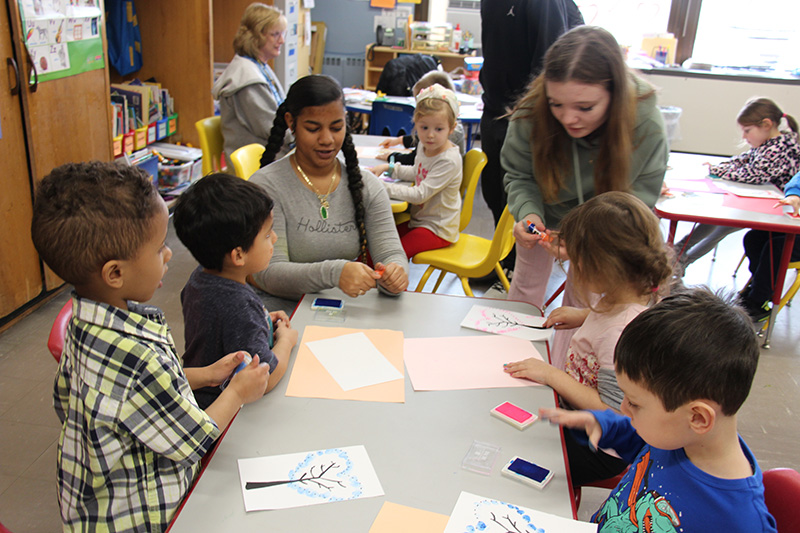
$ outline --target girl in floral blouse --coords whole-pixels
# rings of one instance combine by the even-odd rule
[[[783,112],[773,100],[766,98],[753,98],[747,102],[737,116],[737,122],[742,131],[742,138],[751,148],[745,152],[717,165],[708,164],[710,176],[732,181],[751,184],[773,184],[782,190],[787,183],[800,169],[800,143],[798,143],[798,124],[794,117]],[[722,239],[739,228],[700,224],[674,246],[683,270],[690,264],[714,248]],[[789,130],[780,129],[784,119]]]

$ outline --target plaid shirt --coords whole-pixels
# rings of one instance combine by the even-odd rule
[[[176,353],[171,335],[159,308],[130,303],[129,311],[73,296],[73,313],[55,383],[54,408],[63,425],[58,444],[58,497],[65,531],[136,531],[159,532],[165,530],[198,471],[200,459],[212,445],[220,432],[214,422],[198,407]]]

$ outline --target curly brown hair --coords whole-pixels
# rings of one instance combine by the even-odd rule
[[[580,295],[588,302],[589,286],[604,293],[598,312],[617,303],[622,292],[632,287],[639,296],[658,296],[668,291],[668,282],[673,272],[671,249],[665,244],[657,217],[640,199],[627,192],[611,191],[594,197],[583,204],[571,210],[562,221],[558,238],[565,246],[571,261],[570,276]]]

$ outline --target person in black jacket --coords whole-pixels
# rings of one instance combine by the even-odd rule
[[[484,107],[480,125],[481,146],[489,161],[481,174],[481,187],[483,196],[491,210],[496,224],[500,217],[506,204],[503,182],[504,171],[500,162],[500,153],[508,126],[508,113],[519,97],[523,95],[528,84],[540,71],[545,52],[558,37],[573,27],[583,24],[583,17],[573,0],[481,0],[482,34],[481,38],[484,61],[480,74],[480,81],[484,91],[482,97]],[[514,259],[510,256],[503,264],[514,265]]]

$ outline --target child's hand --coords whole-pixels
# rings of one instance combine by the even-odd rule
[[[298,341],[298,331],[290,327],[288,320],[284,321],[275,322],[275,329],[274,334],[277,342],[288,342],[292,347],[296,345]]]
[[[544,323],[544,327],[553,327],[556,329],[572,329],[582,326],[590,310],[587,308],[584,309],[566,306],[558,308],[551,312]]]
[[[262,397],[265,393],[270,373],[270,366],[266,363],[260,364],[258,354],[253,356],[251,363],[233,377],[225,391],[232,389],[238,396],[239,400],[242,405],[252,402]]]
[[[380,177],[384,172],[388,171],[390,165],[386,164],[381,164],[367,169],[375,175],[375,176]]]
[[[551,238],[548,240],[541,240],[537,243],[542,247],[552,256],[559,261],[568,261],[569,259],[565,243],[562,239],[556,237],[557,233],[547,230],[547,234]]]
[[[551,365],[539,359],[533,358],[529,358],[522,361],[504,364],[504,371],[515,378],[525,378],[548,386],[549,378],[554,369]]]
[[[588,411],[575,411],[560,409],[545,409],[543,408],[538,410],[540,418],[565,427],[584,430],[589,438],[590,447],[598,448],[599,441],[602,436],[602,428],[593,415]]]
[[[288,315],[282,310],[271,312],[269,314],[274,326],[281,322],[290,327],[290,321]]]
[[[379,146],[383,148],[388,148],[397,145],[402,144],[403,140],[402,135],[397,137],[391,137],[382,141]]]
[[[407,289],[409,282],[407,274],[403,267],[396,263],[390,263],[384,266],[382,263],[376,263],[373,277],[378,280],[377,282],[387,290],[392,293],[396,294],[404,291]]]
[[[218,360],[214,363],[205,367],[206,375],[205,383],[201,386],[212,387],[219,386],[234,370],[245,358],[246,351],[238,351],[226,355]]]
[[[373,270],[365,264],[360,262],[352,261],[345,264],[339,279],[339,288],[346,294],[351,297],[357,297],[365,294],[371,289],[375,288],[376,284]]]
[[[773,207],[777,207],[780,205],[788,205],[792,206],[794,216],[798,216],[800,213],[800,196],[790,195],[781,200],[776,203]]]

